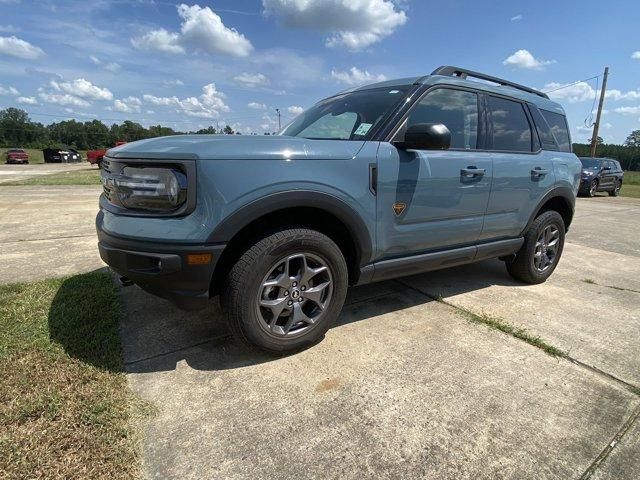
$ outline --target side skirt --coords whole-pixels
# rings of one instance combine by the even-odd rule
[[[501,240],[487,243],[406,257],[379,261],[367,266],[362,267],[359,284],[374,282],[461,265],[492,258],[496,258],[513,254],[519,250],[524,242],[523,237],[513,239]]]

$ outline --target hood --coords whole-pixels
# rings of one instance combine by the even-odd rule
[[[353,158],[364,145],[364,141],[316,140],[288,136],[228,135],[176,135],[178,136],[160,137],[128,143],[111,149],[107,152],[107,156],[114,158],[196,159],[203,160],[247,160],[298,159],[326,159],[345,160]]]

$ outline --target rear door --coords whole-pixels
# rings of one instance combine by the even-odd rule
[[[486,240],[514,237],[518,236],[526,225],[532,213],[544,196],[553,186],[555,182],[553,159],[555,152],[542,149],[530,111],[525,103],[509,98],[487,93],[484,97],[490,127],[486,137],[487,149],[492,150],[493,166],[493,182],[481,239]]]
[[[444,151],[422,150],[398,150],[392,143],[382,142],[378,153],[377,239],[380,258],[403,256],[475,243],[480,235],[491,185],[492,167],[491,153],[478,151],[479,125],[479,98],[477,93],[471,90],[445,87],[437,87],[428,92],[411,108],[393,139],[403,139],[406,127],[419,123],[440,123],[446,125],[452,135],[451,149]]]

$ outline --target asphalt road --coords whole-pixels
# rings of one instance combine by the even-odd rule
[[[122,327],[125,360],[133,389],[159,407],[147,429],[144,450],[145,473],[152,478],[565,478],[636,479],[640,470],[640,396],[632,392],[640,383],[640,200],[603,197],[580,200],[559,268],[545,285],[526,286],[513,282],[497,260],[352,289],[340,320],[319,345],[293,356],[275,359],[248,351],[230,339],[215,300],[209,310],[195,314],[180,311],[132,286],[121,291],[126,314]],[[99,191],[97,187],[0,187],[0,282],[27,280],[101,268],[93,225]],[[569,359],[558,359],[514,337],[470,321],[465,311],[500,319],[523,329],[569,354]]]

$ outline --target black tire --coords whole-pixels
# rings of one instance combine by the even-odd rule
[[[609,196],[615,197],[619,196],[620,190],[622,185],[622,181],[617,181],[615,186],[613,190],[608,192],[609,194]]]
[[[589,185],[588,190],[587,188],[586,195],[589,197],[594,197],[597,191],[599,183],[597,179],[594,179]]]
[[[259,240],[246,251],[230,269],[223,292],[222,304],[228,314],[230,328],[235,337],[252,347],[271,353],[282,354],[298,351],[319,342],[338,316],[343,306],[348,285],[348,272],[346,262],[340,249],[330,238],[320,232],[303,228],[288,228],[269,235]],[[264,283],[277,266],[298,262],[302,265],[308,265],[315,260],[327,268],[322,275],[327,275],[331,286],[323,310],[312,300],[302,298],[304,294],[302,282],[296,287],[290,286],[291,291],[283,287],[265,287]],[[265,321],[265,312],[259,304],[266,293],[274,293],[277,299],[288,297],[288,303],[300,301],[291,307],[286,306],[282,312]],[[291,318],[296,308],[300,311],[306,309],[305,304],[319,314],[314,324],[296,323],[290,326],[286,319]],[[284,329],[289,325],[290,333],[277,332],[273,329]],[[292,279],[291,275],[282,274],[282,278]],[[309,291],[312,287],[313,280],[309,280]],[[281,321],[287,325],[277,327]],[[269,325],[275,316],[274,326]],[[304,257],[304,263],[296,256]],[[267,310],[266,315],[274,312]]]
[[[524,238],[524,243],[521,249],[517,253],[514,258],[506,262],[506,266],[509,273],[513,278],[522,282],[530,284],[536,284],[543,283],[554,271],[560,259],[563,250],[565,237],[565,227],[564,222],[560,214],[555,211],[545,211],[538,216],[526,232]],[[552,262],[543,271],[539,270],[535,264],[537,259],[536,252],[539,248],[538,241],[547,227],[557,229],[558,235],[558,241]],[[544,248],[544,255],[547,255],[547,248]]]

